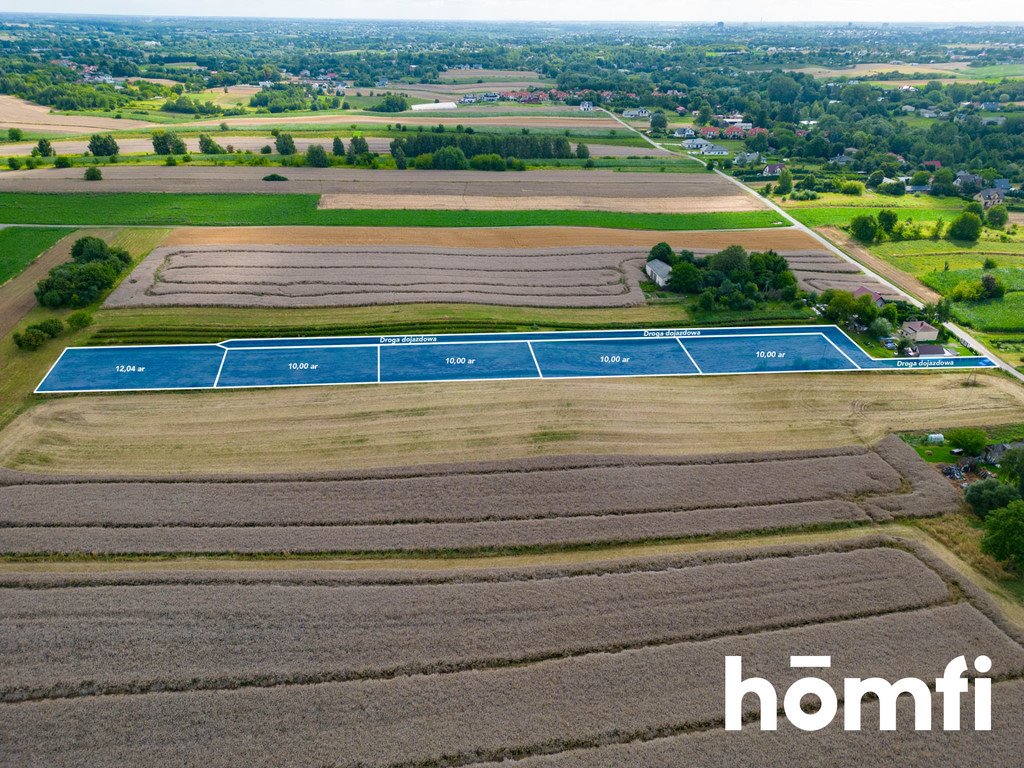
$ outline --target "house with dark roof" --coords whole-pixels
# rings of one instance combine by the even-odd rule
[[[879,292],[863,286],[859,286],[853,293],[854,298],[859,298],[864,295],[870,295],[874,304],[880,308],[886,303],[884,297]]]
[[[776,176],[780,175],[783,170],[785,170],[785,165],[781,163],[775,163],[773,164],[767,164],[763,169],[761,175],[767,177]]]

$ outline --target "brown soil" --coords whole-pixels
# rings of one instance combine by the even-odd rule
[[[394,124],[398,121],[404,125],[459,125],[567,128],[610,129],[623,127],[616,120],[606,117],[588,117],[578,111],[567,113],[564,117],[548,115],[531,116],[527,115],[488,116],[479,112],[461,113],[459,117],[418,116],[413,113],[403,113],[399,115],[385,116],[362,114],[334,114],[310,116],[254,117],[243,118],[237,117],[201,121],[185,124],[189,126],[216,126],[225,121],[232,128],[242,128],[258,125],[315,125],[320,124],[339,125]]]
[[[480,195],[469,193],[465,195],[402,195],[349,193],[345,194],[328,194],[321,197],[320,207],[327,209],[415,209],[438,210],[583,210],[618,211],[634,213],[665,213],[726,212],[760,210],[761,206],[750,196],[739,194],[729,197],[713,197],[709,199],[693,197],[642,198],[630,197],[625,198],[553,195],[539,196],[507,197]]]
[[[50,107],[31,103],[9,95],[0,95],[0,125],[20,128],[25,131],[40,132],[82,133],[92,130],[126,130],[151,126],[152,123],[137,120],[108,118],[82,115],[64,115],[50,114]]]
[[[692,198],[696,205],[706,202],[712,211],[717,204],[732,205],[739,199],[756,199],[739,193],[736,187],[720,177],[708,174],[657,174],[604,171],[539,171],[515,174],[468,171],[397,171],[339,168],[285,168],[288,182],[272,183],[261,181],[268,172],[266,167],[212,166],[138,166],[114,165],[103,168],[102,192],[258,193],[294,193],[387,196],[404,195],[424,197],[425,203],[433,196],[522,198],[548,197],[634,198],[652,204],[662,198]],[[0,191],[41,192],[65,192],[96,191],[95,186],[83,180],[80,168],[60,169],[48,168],[0,173]]]
[[[643,454],[686,455],[766,449],[803,449],[874,442],[889,432],[1019,423],[1024,421],[1024,391],[1015,382],[997,375],[977,375],[978,387],[962,388],[971,372],[858,372],[721,377],[600,379],[572,381],[522,381],[307,388],[247,391],[108,395],[48,399],[18,417],[0,433],[0,465],[59,474],[170,475],[189,473],[306,472],[567,454]]]
[[[184,227],[173,230],[163,244],[167,246],[242,245],[264,245],[275,244],[304,246],[355,245],[413,245],[458,248],[499,248],[588,247],[592,246],[649,248],[663,240],[676,248],[717,249],[738,243],[749,250],[803,251],[820,249],[820,244],[796,229],[788,228],[725,231],[721,230],[676,232],[572,227],[453,228],[433,227],[312,227]]]

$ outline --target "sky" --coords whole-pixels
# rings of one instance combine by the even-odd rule
[[[39,0],[28,7],[22,1],[0,0],[0,11],[87,14],[139,15],[279,17],[389,19],[558,21],[624,21],[709,22],[858,21],[979,22],[1024,20],[1024,11],[1013,2],[975,3],[958,0],[777,0],[728,0],[724,2],[683,2],[679,0],[558,0],[375,0],[348,0],[306,0],[293,6],[280,4],[279,0],[95,0]]]

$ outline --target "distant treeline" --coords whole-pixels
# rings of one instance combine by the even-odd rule
[[[504,158],[513,157],[523,159],[571,158],[575,156],[571,145],[567,138],[547,136],[450,133],[428,133],[424,132],[397,139],[391,142],[391,152],[395,153],[396,147],[400,147],[405,156],[410,158],[425,154],[433,153],[444,147],[457,147],[468,157],[485,154],[497,154]]]

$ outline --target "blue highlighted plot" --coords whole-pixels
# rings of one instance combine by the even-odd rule
[[[272,349],[228,349],[217,387],[291,386],[320,384],[367,383],[377,381],[377,347],[335,347]]]
[[[685,340],[683,344],[703,373],[708,374],[801,371],[823,371],[856,369],[855,365],[818,332],[807,336],[789,335],[757,335],[726,338],[722,337],[692,338]]]
[[[614,339],[589,341],[555,341],[533,342],[532,346],[544,377],[588,377],[670,375],[696,374],[697,370],[680,344],[674,339],[643,339],[623,340]]]
[[[873,359],[836,326],[789,326],[785,327],[622,330],[274,339],[241,339],[215,344],[67,348],[35,391],[49,393],[350,384],[385,382],[432,382],[510,379],[737,374],[870,370],[898,370],[996,367],[996,363],[984,356]]]
[[[68,348],[36,391],[41,392],[125,391],[129,390],[203,388],[213,387],[225,351],[217,345],[174,346]]]
[[[381,345],[381,381],[395,382],[538,378],[539,374],[527,342],[507,342],[503,343],[478,343]]]

